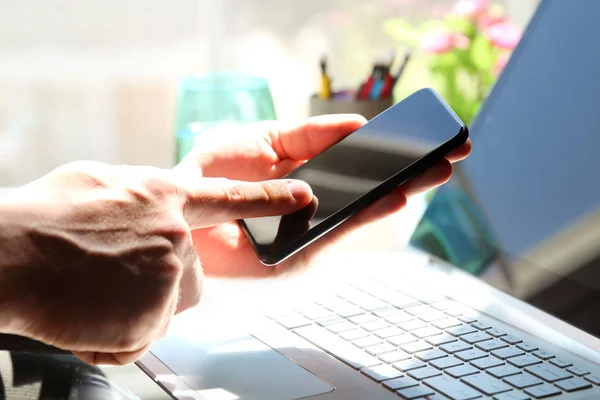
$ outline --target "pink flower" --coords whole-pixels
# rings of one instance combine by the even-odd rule
[[[421,41],[421,48],[425,51],[430,53],[439,54],[444,53],[451,50],[454,46],[454,39],[452,34],[448,32],[442,31],[435,31],[425,34]]]
[[[478,19],[477,24],[479,29],[484,31],[493,25],[499,23],[506,22],[505,16],[501,13],[489,11],[480,15]]]
[[[504,52],[499,55],[499,56],[496,61],[495,65],[493,67],[493,72],[496,76],[500,74],[503,69],[504,69],[510,58],[510,54],[508,52]]]
[[[470,39],[466,36],[460,33],[456,33],[453,37],[454,42],[454,46],[459,49],[464,50],[468,48],[470,44]]]
[[[485,11],[488,5],[488,0],[459,0],[454,6],[452,10],[452,14],[462,17],[470,19],[475,17],[479,15]]]
[[[502,49],[507,49],[511,50],[515,48],[521,38],[521,31],[515,26],[507,22],[503,22],[491,25],[487,30],[487,35],[492,43],[496,46]]]

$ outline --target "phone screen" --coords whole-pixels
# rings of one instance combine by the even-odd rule
[[[279,216],[245,219],[246,231],[260,255],[273,254],[285,249],[287,245],[321,224],[326,224],[328,219],[426,155],[457,136],[462,130],[464,126],[460,120],[435,92],[429,89],[421,89],[372,119],[361,128],[316,156],[286,176],[305,181],[311,186],[314,196],[313,202],[302,210],[283,216]]]

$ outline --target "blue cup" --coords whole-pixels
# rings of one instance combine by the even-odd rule
[[[270,88],[266,79],[239,71],[215,71],[190,75],[181,80],[178,91],[175,129],[176,141],[176,160],[178,164],[194,146],[197,135],[216,134],[221,129],[230,125],[242,124],[268,120],[274,120],[276,116]]]

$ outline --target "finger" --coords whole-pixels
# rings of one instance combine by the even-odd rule
[[[472,149],[472,143],[470,139],[467,139],[467,140],[463,145],[446,156],[446,160],[447,159],[451,162],[456,162],[465,159],[470,153]]]
[[[284,160],[289,159],[299,161],[308,160],[355,131],[361,127],[366,123],[366,119],[360,115],[350,114],[337,114],[312,117],[299,125],[285,126],[279,123],[273,124],[269,134],[271,145],[280,160]]]
[[[150,344],[137,351],[127,352],[108,353],[96,352],[73,352],[73,355],[90,365],[125,365],[130,364],[138,360],[149,351],[151,346]]]
[[[447,182],[451,178],[453,169],[452,165],[449,160],[444,159],[422,173],[418,176],[410,180],[399,188],[404,192],[407,197],[413,196],[425,192],[441,185]]]
[[[186,202],[184,209],[184,217],[192,229],[213,226],[217,224],[245,218],[284,215],[295,211],[309,204],[312,199],[312,191],[309,185],[303,181],[286,179],[255,182],[234,181],[222,178],[205,178],[193,184],[182,186]]]
[[[283,216],[280,220],[279,224],[278,231],[273,242],[273,247],[278,248],[280,244],[284,244],[297,237],[307,232],[310,228],[310,223],[318,208],[318,198],[314,195],[312,200],[308,205],[297,211]]]
[[[194,250],[192,239],[190,234],[189,242],[185,246],[186,258],[194,260],[186,262],[187,267],[185,267],[179,286],[179,298],[176,304],[176,308],[172,310],[170,315],[177,314],[187,310],[197,305],[200,300],[202,292],[203,270],[199,259]],[[168,327],[169,316],[166,326]]]

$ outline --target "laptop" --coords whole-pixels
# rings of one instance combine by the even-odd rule
[[[516,50],[471,129],[475,151],[461,164],[458,179],[480,210],[494,233],[499,255],[482,273],[474,274],[414,248],[393,252],[335,255],[302,279],[276,283],[208,281],[199,307],[175,318],[168,334],[137,364],[172,396],[179,399],[325,399],[481,399],[514,400],[546,398],[600,399],[600,282],[600,186],[598,182],[600,138],[600,49],[593,31],[600,9],[598,0],[561,1],[542,0]]]

